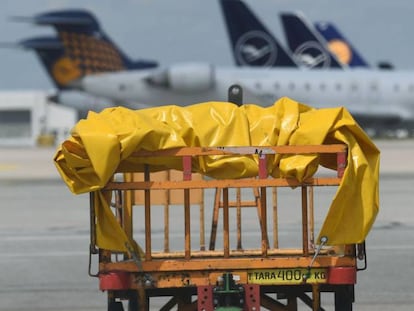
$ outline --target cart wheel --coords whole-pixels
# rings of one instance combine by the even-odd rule
[[[354,286],[352,285],[342,285],[337,287],[335,291],[335,311],[352,311],[352,307],[354,300]]]
[[[108,301],[108,311],[124,311],[123,305],[122,302],[113,300],[112,299]]]
[[[139,309],[138,296],[136,292],[133,292],[129,294],[128,303],[128,311],[139,311]]]

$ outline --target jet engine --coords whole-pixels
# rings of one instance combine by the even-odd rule
[[[199,92],[208,90],[214,86],[214,73],[213,66],[206,64],[191,63],[187,64],[178,64],[170,67],[164,71],[146,80],[151,84],[155,86],[168,88],[175,91],[185,93]]]

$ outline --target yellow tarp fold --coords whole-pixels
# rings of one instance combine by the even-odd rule
[[[368,233],[378,212],[379,151],[345,108],[315,109],[287,98],[282,98],[273,105],[268,107],[253,105],[237,106],[231,103],[219,102],[206,102],[185,107],[169,106],[150,108],[135,111],[120,107],[106,109],[100,113],[90,112],[87,119],[79,121],[73,129],[71,137],[60,145],[55,155],[54,161],[62,178],[73,193],[83,193],[98,190],[104,187],[118,167],[128,170],[131,166],[138,167],[143,165],[128,157],[136,150],[156,150],[188,146],[250,146],[307,145],[345,143],[348,147],[348,165],[342,182],[338,189],[321,230],[320,236],[327,236],[329,245],[363,242]],[[274,177],[293,177],[302,180],[313,175],[319,165],[335,169],[337,159],[332,156],[288,156],[274,155],[268,163],[268,173]],[[257,175],[257,159],[245,156],[231,158],[215,156],[216,157],[201,157],[193,164],[193,168],[199,172],[214,178],[239,178]],[[100,247],[124,251],[134,243],[120,232],[121,228],[114,222],[103,218],[110,217],[110,211],[105,199],[101,198],[98,221],[97,243]],[[181,169],[181,161],[169,158],[165,159],[148,159],[153,166]]]

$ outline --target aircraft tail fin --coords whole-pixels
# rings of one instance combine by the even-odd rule
[[[149,60],[144,60],[132,61],[109,37],[102,29],[97,19],[91,12],[84,10],[61,10],[39,14],[34,17],[35,23],[41,25],[50,25],[54,27],[63,43],[67,54],[74,58],[85,58],[81,60],[85,69],[94,72],[123,70],[128,69],[143,69],[157,67],[157,62]]]
[[[335,54],[340,61],[352,67],[370,67],[370,66],[349,41],[342,34],[333,23],[325,22],[316,22],[315,27],[320,34],[322,35],[327,42],[327,45],[330,51]]]
[[[56,84],[60,88],[68,88],[70,82],[87,75],[104,72],[111,72],[132,69],[142,69],[153,68],[157,66],[157,62],[147,60],[131,61],[129,57],[114,43],[110,39],[101,28],[99,22],[93,14],[85,10],[63,10],[43,13],[30,18],[18,17],[13,19],[28,22],[40,25],[54,26],[59,38],[37,38],[19,43],[27,48],[35,50]]]
[[[298,67],[295,62],[274,37],[248,7],[246,4],[238,0],[219,0],[227,29],[227,32],[231,40],[232,50],[235,61],[238,66],[251,66],[274,67]]]
[[[65,56],[65,51],[61,41],[55,37],[36,37],[18,42],[17,46],[21,48],[34,51],[43,65],[56,87],[61,90],[70,88],[69,83],[82,76],[77,65],[73,60]]]
[[[280,16],[288,44],[297,62],[309,68],[343,68],[347,66],[342,64],[336,59],[336,56],[332,55],[327,48],[325,40],[305,18],[302,13],[281,13]]]

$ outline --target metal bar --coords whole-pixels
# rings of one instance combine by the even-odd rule
[[[169,213],[170,199],[171,201],[170,194],[170,190],[166,190],[167,197],[164,206],[164,250],[165,252],[169,252]],[[170,180],[170,170],[168,170],[167,173],[167,180]]]
[[[259,146],[237,147],[180,147],[154,151],[140,150],[132,153],[131,157],[142,157],[165,156],[186,156],[209,155],[220,155],[243,154],[258,154],[262,152],[284,154],[301,154],[324,153],[337,153],[346,151],[347,146],[343,144],[333,144],[331,145],[296,145],[274,146]]]
[[[132,261],[110,262],[104,260],[100,261],[100,272],[118,270],[134,272],[146,272],[153,271],[155,272],[188,271],[203,273],[207,270],[210,271],[213,267],[215,271],[223,270],[260,269],[289,268],[309,268],[309,259],[301,255],[303,251],[297,249],[290,252],[284,250],[276,253],[283,256],[269,256],[265,258],[260,257],[261,250],[246,253],[245,251],[238,252],[229,260],[223,260],[223,252],[215,251],[211,251],[211,257],[207,257],[209,252],[202,252],[198,253],[200,258],[196,258],[196,252],[192,252],[193,259],[189,261],[185,260],[162,260],[142,261],[142,270],[139,270],[136,264]],[[355,258],[344,256],[345,257],[331,256],[319,256],[314,268],[334,266],[339,267],[355,267]],[[295,256],[293,261],[290,255]]]
[[[287,301],[287,311],[298,311],[297,297],[294,293],[292,294],[288,294]]]
[[[260,189],[260,209],[261,229],[261,233],[262,237],[261,241],[262,251],[262,256],[266,257],[269,245],[268,237],[267,232],[267,197],[266,195],[267,191],[266,187],[261,186]],[[259,154],[259,162],[258,177],[262,180],[267,179],[268,176],[267,171],[267,159],[265,154]]]
[[[146,251],[145,256],[145,260],[150,261],[152,257],[151,256],[152,249],[151,244],[151,208],[150,189],[145,189],[144,192],[145,200],[144,198],[145,204],[144,203],[145,209],[145,249]],[[149,166],[145,164],[144,180],[149,183],[150,177],[150,173]]]
[[[337,174],[338,178],[342,178],[346,167],[347,161],[347,151],[337,152]]]
[[[200,231],[200,250],[205,250],[205,221],[204,196],[202,200],[202,201],[199,206],[201,207],[199,209],[200,211],[199,219],[200,221],[199,227]]]
[[[183,179],[184,181],[188,181],[192,179],[192,160],[191,156],[187,155],[189,156],[184,156],[182,160],[183,166]]]
[[[238,203],[236,202],[229,201],[229,208],[237,208],[239,205],[241,208],[248,207],[255,207],[257,206],[257,202],[256,200],[254,201],[242,201]],[[257,198],[259,197],[257,194]],[[236,188],[239,189],[241,188]],[[256,189],[258,188],[253,188]]]
[[[278,188],[274,187],[272,188],[272,192],[273,212],[273,246],[276,250],[279,246],[278,235],[278,208],[277,193],[277,189]]]
[[[261,300],[262,298],[260,294],[260,285],[254,284],[245,284],[243,285],[245,292],[245,309],[243,310],[255,310],[259,311],[260,310]]]
[[[191,257],[191,235],[190,201],[190,189],[184,189],[184,214],[185,222],[184,226],[185,234],[185,259],[189,260]],[[183,159],[183,180],[187,181],[191,180],[192,175],[191,170],[191,156],[184,156]]]
[[[125,195],[124,204],[124,208],[123,219],[124,229],[129,239],[132,240],[133,238],[133,195],[131,191],[126,191],[124,195]],[[133,174],[129,173],[125,174],[124,175],[125,181],[129,181],[127,182],[133,181]]]
[[[318,285],[319,284],[313,284],[312,287],[312,299],[313,297],[312,310],[315,311],[320,311],[321,306],[320,293],[320,289]]]
[[[185,216],[184,214],[185,222],[184,228],[185,232],[185,259],[190,259],[191,257],[191,245],[190,226],[191,228],[190,221],[190,214],[189,193],[189,189],[185,189],[184,192],[184,210]]]
[[[122,194],[121,190],[116,190],[115,193],[115,202],[113,207],[115,208],[115,215],[117,220],[121,227],[123,227],[123,220],[122,201]]]
[[[314,188],[313,186],[309,186],[308,192],[309,198],[309,232],[310,236],[309,239],[311,248],[314,248],[314,238],[315,240],[314,233],[315,222],[314,219]]]
[[[197,310],[214,310],[213,299],[213,287],[212,285],[208,285],[206,286],[197,286],[197,301],[198,305]]]
[[[302,186],[301,191],[302,189],[302,233],[303,251],[303,255],[305,256],[309,256],[309,252],[308,233],[308,221],[307,192],[306,186]]]
[[[137,294],[138,296],[138,305],[141,311],[148,311],[149,309],[149,296],[147,295],[146,294],[145,288],[142,286],[138,286]]]
[[[177,182],[175,181],[128,182],[121,183],[119,182],[109,182],[102,190],[113,190],[117,189],[126,190],[140,190],[149,189],[153,190],[166,189],[187,189],[222,188],[240,188],[263,187],[269,187],[273,186],[278,187],[298,187],[303,185],[326,186],[336,186],[340,184],[342,178],[330,177],[323,177],[319,178],[309,178],[301,182],[300,182],[293,178],[279,178],[257,179],[247,178],[241,179],[199,180],[193,180]]]
[[[236,217],[237,223],[237,249],[240,250],[242,249],[241,234],[242,227],[241,222],[241,190],[242,189],[238,188],[236,190],[236,203],[237,213]]]
[[[99,273],[94,274],[93,272],[92,274],[92,255],[94,254],[98,254],[99,252],[97,248],[96,247],[96,223],[95,206],[94,208],[95,200],[94,200],[96,193],[94,192],[90,192],[89,196],[90,218],[90,238],[89,253],[88,272],[89,276],[94,277],[98,277]]]
[[[95,198],[96,192],[90,192],[90,241],[90,251],[92,254],[96,254],[99,252],[96,248],[96,223],[95,204]]]
[[[266,155],[264,154],[260,154],[259,157],[259,162],[258,175],[259,179],[265,179],[268,177],[267,168],[267,162]]]
[[[221,192],[221,188],[216,188],[215,195],[214,205],[212,221],[209,250],[214,250],[215,248],[216,235],[217,231],[219,212],[220,202]]]
[[[229,200],[228,197],[228,188],[224,188],[223,191],[223,240],[224,258],[228,258],[230,253],[229,232],[229,208],[228,204]]]
[[[266,191],[266,187],[261,187],[260,190],[260,203],[261,201],[260,208],[260,215],[262,227],[261,232],[261,236],[262,256],[266,257],[267,255],[269,243],[268,241],[267,230],[267,202]]]
[[[303,254],[303,249],[268,249],[268,255],[283,256],[299,256]],[[262,255],[262,251],[260,247],[260,249],[246,249],[238,250],[234,249],[230,250],[230,257],[258,256]],[[174,251],[169,253],[161,252],[152,252],[152,259],[163,259],[184,258],[185,256],[184,251]],[[192,251],[191,256],[193,258],[201,258],[222,257],[224,253],[223,250],[214,250],[210,251]],[[326,255],[330,252],[326,251],[324,252],[319,252],[318,254]],[[310,254],[316,254],[315,251],[310,251]],[[307,267],[309,267],[309,258],[308,260]]]

